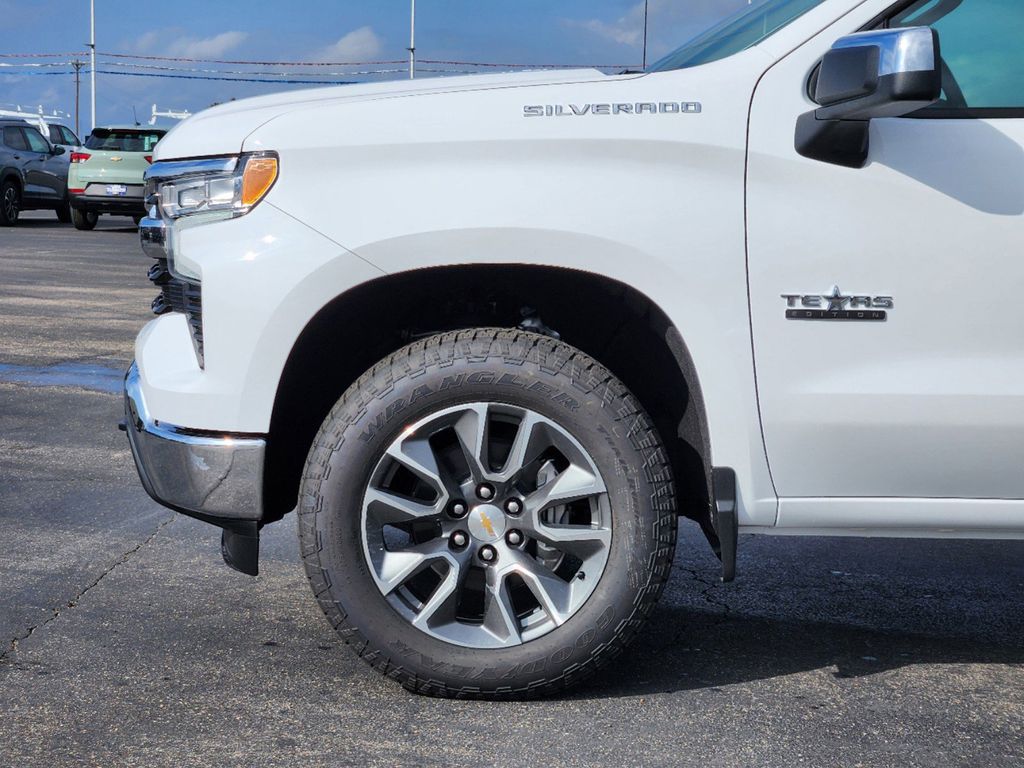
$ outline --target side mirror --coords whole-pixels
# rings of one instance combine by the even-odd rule
[[[937,32],[928,26],[897,29],[869,31],[840,38],[823,58],[814,84],[813,97],[820,108],[801,116],[797,124],[796,151],[805,157],[854,168],[862,168],[868,160],[869,121],[875,118],[900,117],[933,104],[941,97],[942,79],[940,47]]]
[[[53,156],[57,156],[65,154],[66,150],[65,146],[57,145],[51,145],[51,153]]]

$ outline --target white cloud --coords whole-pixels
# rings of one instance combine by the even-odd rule
[[[189,58],[215,58],[223,55],[235,48],[247,39],[249,33],[238,31],[227,31],[208,38],[181,37],[168,44],[164,49],[168,55]]]
[[[627,15],[616,22],[609,23],[596,19],[573,21],[570,24],[622,45],[637,46],[641,44],[643,31],[642,26],[638,28]]]
[[[604,39],[610,40],[621,45],[636,47],[642,44],[643,30],[644,2],[640,3],[634,6],[624,15],[618,19],[610,22],[599,19],[573,20],[565,21],[568,26],[584,30]]]
[[[350,32],[342,37],[333,44],[321,50],[314,58],[319,61],[348,62],[366,61],[377,57],[382,47],[381,39],[370,26],[365,26]]]
[[[699,30],[747,5],[747,0],[689,0],[683,3],[676,0],[648,0],[648,25],[651,48],[655,49],[673,47],[685,41],[678,38],[677,29],[689,33]],[[639,48],[643,44],[645,2],[640,1],[631,7],[624,15],[613,21],[598,19],[569,20],[565,22],[568,26],[587,31],[597,36],[621,45]],[[663,36],[667,37],[666,41],[657,40]]]
[[[131,45],[133,50],[138,53],[147,53],[157,47],[160,41],[163,36],[155,30],[151,30],[141,35],[133,40]]]
[[[248,33],[239,31],[229,31],[203,38],[183,34],[181,27],[148,31],[132,39],[127,46],[134,53],[162,55],[190,58],[216,58],[222,56],[238,46],[248,38]]]

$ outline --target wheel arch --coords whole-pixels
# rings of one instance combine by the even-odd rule
[[[411,341],[438,332],[477,327],[515,327],[523,321],[523,308],[533,309],[535,319],[560,334],[563,340],[597,359],[625,383],[649,412],[668,450],[676,482],[680,513],[698,522],[706,534],[713,535],[710,517],[711,481],[710,430],[698,373],[682,334],[658,305],[632,286],[598,275],[561,267],[491,264],[433,267],[384,276],[356,286],[328,303],[309,321],[291,349],[278,384],[271,417],[265,472],[266,520],[278,520],[295,506],[302,469],[317,429],[343,392],[374,364]],[[338,338],[358,337],[358,344],[338,344]]]
[[[23,192],[24,188],[24,183],[20,173],[17,169],[9,167],[3,170],[0,174],[0,185],[13,180],[19,189],[19,192]]]

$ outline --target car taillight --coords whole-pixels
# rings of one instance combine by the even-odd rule
[[[147,163],[152,164],[152,155],[145,155],[144,158],[145,159]]]
[[[91,155],[87,153],[79,152],[72,152],[70,158],[70,163],[79,163],[84,162],[90,159]]]

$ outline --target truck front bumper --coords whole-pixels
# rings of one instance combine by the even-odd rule
[[[263,515],[263,474],[266,440],[261,436],[212,433],[169,425],[151,417],[143,397],[138,365],[133,362],[126,375],[124,387],[127,432],[131,449],[142,484],[151,497],[164,506],[231,530],[243,530],[260,521]]]

